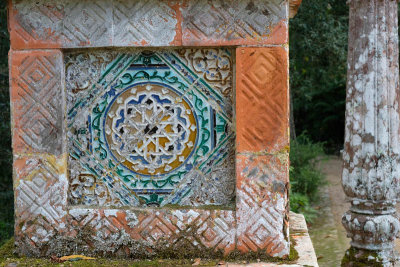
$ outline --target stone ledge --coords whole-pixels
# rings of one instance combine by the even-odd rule
[[[289,215],[290,219],[290,225],[294,228],[290,228],[290,235],[292,239],[296,241],[295,248],[298,253],[299,257],[297,261],[296,265],[287,265],[290,266],[318,266],[316,254],[313,246],[312,241],[309,235],[305,219],[302,214],[297,214],[291,211]]]

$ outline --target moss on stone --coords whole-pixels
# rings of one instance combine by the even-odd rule
[[[9,258],[14,256],[14,251],[13,253],[14,247],[14,238],[10,238],[4,245],[0,247],[0,259]]]
[[[380,267],[385,265],[382,262],[382,260],[377,252],[373,251],[365,250],[358,249],[351,247],[346,252],[342,260],[341,266],[344,267],[366,267],[364,266],[373,267]]]
[[[299,256],[297,252],[294,248],[295,244],[295,240],[291,238],[291,247],[289,256],[284,259],[267,256],[264,251],[250,252],[245,254],[235,251],[225,258],[221,251],[215,251],[211,249],[200,249],[189,244],[182,243],[179,248],[175,246],[170,249],[165,249],[162,251],[154,251],[157,259],[116,259],[100,258],[93,260],[84,260],[67,262],[68,266],[84,267],[99,266],[191,266],[194,258],[201,258],[201,262],[200,266],[215,266],[220,260],[232,262],[244,263],[248,263],[260,261],[287,264],[295,263]],[[4,267],[11,263],[15,263],[19,266],[65,266],[66,262],[62,263],[57,262],[57,258],[52,259],[46,258],[38,258],[18,257],[14,252],[14,239],[12,238],[3,245],[0,249],[0,267]]]
[[[12,238],[3,245],[0,249],[0,267],[5,267],[12,263],[16,264],[20,267],[33,267],[38,266],[42,267],[53,266],[61,266],[84,267],[111,266],[127,266],[131,267],[150,266],[158,267],[159,266],[192,266],[193,260],[189,259],[160,259],[146,260],[124,259],[114,259],[100,258],[93,260],[85,260],[61,262],[58,262],[57,258],[52,259],[44,258],[37,258],[19,257],[13,252],[15,248],[14,245],[14,239]],[[215,260],[202,260],[200,266],[214,266],[219,262]]]

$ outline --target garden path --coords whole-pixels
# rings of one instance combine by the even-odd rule
[[[349,246],[350,239],[346,237],[346,233],[341,223],[341,216],[348,210],[350,205],[345,200],[345,195],[342,189],[341,182],[342,161],[339,157],[331,156],[326,160],[321,161],[320,168],[325,175],[327,184],[321,188],[321,197],[320,201],[316,207],[319,211],[318,215],[313,224],[309,227],[309,231],[318,259],[319,266],[340,266],[341,260],[345,252]],[[400,251],[400,239],[397,239],[396,246],[397,251]],[[397,210],[400,215],[400,205],[398,205]]]

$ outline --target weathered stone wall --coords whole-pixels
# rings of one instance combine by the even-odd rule
[[[154,255],[204,255],[205,251],[212,255],[247,253],[256,253],[260,256],[286,257],[289,252],[288,227],[288,53],[287,46],[288,2],[282,0],[260,1],[253,0],[231,1],[165,1],[157,0],[139,1],[115,0],[81,1],[14,0],[9,3],[9,25],[11,38],[10,73],[13,136],[15,207],[16,216],[15,233],[19,254],[39,256],[84,253],[89,255],[130,256],[140,257]],[[95,155],[81,161],[85,146],[71,160],[74,134],[85,135],[87,131],[75,131],[71,118],[75,106],[79,109],[98,96],[95,90],[118,90],[114,85],[126,83],[129,65],[123,65],[123,60],[115,63],[121,71],[104,73],[106,62],[94,58],[101,54],[113,57],[113,53],[127,58],[134,53],[118,47],[167,47],[172,46],[231,46],[232,89],[225,101],[229,107],[226,112],[233,138],[230,144],[235,151],[231,153],[236,165],[226,177],[231,177],[236,189],[230,189],[226,182],[215,187],[227,186],[228,194],[203,189],[201,184],[197,186],[195,200],[191,199],[176,205],[159,208],[109,201],[99,189],[90,183],[91,176],[85,180],[74,179],[76,162],[94,171],[108,170],[99,176],[115,178],[120,174],[108,174],[110,169],[119,167],[112,164],[104,165],[101,152],[95,165],[90,165]],[[173,69],[178,78],[193,75],[197,82],[211,83],[207,77],[207,69],[196,72],[193,66],[183,70]],[[75,57],[90,65],[82,72],[72,66],[78,65]],[[202,192],[214,193],[213,201],[220,206],[201,206],[211,199]],[[96,202],[81,201],[82,193],[96,197]],[[112,76],[116,83],[102,82],[98,75]],[[142,81],[148,82],[162,72],[141,76]],[[170,76],[162,76],[158,82],[162,82]],[[191,82],[188,88],[201,86]],[[81,96],[88,101],[75,102]],[[217,106],[210,102],[210,106],[219,112]],[[170,79],[171,84],[179,80]]]

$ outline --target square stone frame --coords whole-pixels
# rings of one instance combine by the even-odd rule
[[[83,0],[54,1],[46,0],[9,0],[9,28],[11,40],[11,49],[9,54],[11,106],[12,116],[13,175],[15,198],[15,240],[19,254],[34,256],[65,255],[69,253],[84,253],[88,255],[149,256],[170,251],[177,253],[194,251],[203,256],[205,251],[219,255],[256,252],[275,257],[286,257],[290,250],[288,231],[289,148],[288,71],[288,0],[257,1],[256,5],[275,11],[263,17],[269,20],[269,28],[262,32],[256,31],[261,13],[260,8],[249,11],[235,10],[233,6],[250,5],[254,0],[226,1],[234,9],[228,12],[217,5],[218,1],[173,1],[151,0],[144,1],[110,0],[87,1]],[[65,88],[65,69],[63,59],[63,49],[105,47],[188,47],[193,46],[236,46],[236,205],[235,210],[150,208],[109,209],[69,206],[67,200],[68,183],[65,120],[66,107]],[[155,14],[163,18],[162,25],[144,28],[145,34],[128,34],[139,24],[145,24],[135,13],[127,14],[139,2],[151,21]],[[213,25],[208,25],[209,16],[204,16],[205,11],[215,15]],[[159,28],[168,31],[166,35],[159,35]],[[249,21],[247,12],[252,12]]]

